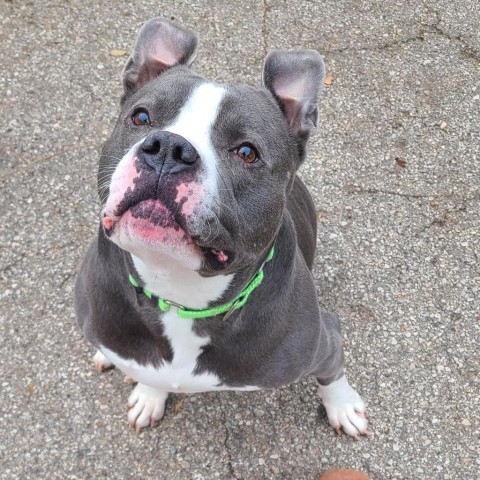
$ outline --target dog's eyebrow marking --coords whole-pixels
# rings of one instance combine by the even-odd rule
[[[212,132],[212,128],[217,118],[221,103],[226,94],[226,87],[206,82],[195,88],[181,110],[179,114],[173,122],[163,129],[182,136],[192,144],[200,155],[206,168],[205,190],[210,193],[216,195],[217,191],[217,157],[211,140]]]

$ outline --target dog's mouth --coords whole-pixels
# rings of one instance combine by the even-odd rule
[[[128,231],[129,236],[141,239],[145,243],[151,246],[162,244],[165,246],[182,244],[190,246],[200,254],[208,266],[215,270],[224,269],[231,264],[234,258],[234,252],[230,249],[219,245],[219,239],[211,236],[212,227],[208,228],[209,233],[206,237],[190,230],[188,220],[176,209],[171,208],[164,202],[157,198],[146,198],[136,202],[124,203],[116,210],[114,215],[109,215],[105,212],[103,213],[102,224],[105,235],[113,240],[117,230],[122,229]]]
[[[131,232],[135,232],[140,236],[145,233],[145,229],[161,232],[165,230],[172,230],[185,237],[189,237],[186,226],[185,220],[179,215],[175,215],[174,211],[159,199],[153,198],[141,198],[136,201],[132,201],[128,203],[122,202],[113,215],[103,214],[102,223],[105,233],[108,237],[112,237],[118,227],[123,225],[128,226]]]

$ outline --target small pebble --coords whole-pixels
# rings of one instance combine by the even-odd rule
[[[355,470],[345,469],[336,469],[334,470],[329,470],[322,475],[318,480],[371,480],[365,473]]]

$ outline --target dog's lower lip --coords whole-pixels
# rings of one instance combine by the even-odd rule
[[[189,237],[191,242],[197,247],[201,249],[206,260],[218,268],[225,268],[233,262],[233,252],[221,245],[215,245],[211,240],[207,242],[200,235],[191,235],[188,230],[186,219],[178,212],[174,212],[166,206],[164,202],[157,198],[151,198],[149,199],[144,199],[129,205],[124,209],[115,211],[113,219],[106,214],[102,220],[102,224],[106,235],[110,236],[112,235],[117,221],[120,221],[123,216],[129,212],[135,216],[139,214],[135,210],[141,211],[143,203],[148,209],[148,202],[156,202],[171,215],[170,220],[184,231]],[[151,219],[150,213],[150,220],[154,223]]]
[[[175,223],[179,223],[179,219],[177,215],[160,199],[152,197],[133,202],[120,210],[114,211],[114,217],[119,221],[126,213],[130,213],[134,216],[149,216],[153,214],[156,210],[160,210],[164,213],[168,213],[175,222]],[[183,224],[179,226],[183,228]],[[142,213],[142,209],[144,210]]]

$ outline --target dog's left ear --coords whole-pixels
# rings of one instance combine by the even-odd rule
[[[304,143],[312,131],[316,128],[318,112],[318,101],[320,92],[323,86],[325,74],[325,67],[322,58],[318,52],[314,50],[285,51],[275,50],[269,53],[265,60],[263,72],[263,85],[272,92],[279,103],[290,127]]]
[[[195,34],[161,17],[155,17],[145,23],[140,30],[131,55],[126,64],[123,73],[124,95],[122,101],[130,94],[143,86],[158,76],[167,69],[179,64],[189,65],[194,61],[198,41]]]

